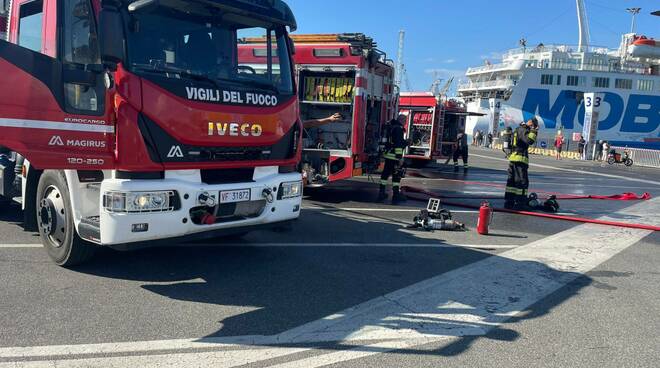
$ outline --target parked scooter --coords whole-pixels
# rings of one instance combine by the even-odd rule
[[[612,165],[617,164],[625,164],[625,166],[629,167],[633,166],[634,162],[633,161],[630,157],[630,154],[628,150],[624,150],[622,154],[616,153],[613,149],[608,155],[607,160],[608,164]]]

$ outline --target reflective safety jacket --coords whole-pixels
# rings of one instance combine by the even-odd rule
[[[537,136],[537,132],[533,130],[526,126],[519,126],[514,132],[512,138],[512,152],[509,157],[509,162],[518,162],[526,164],[529,164],[529,153],[528,155],[529,147],[531,146],[536,142]]]
[[[407,144],[404,138],[404,131],[403,126],[396,120],[391,122],[391,126],[389,130],[389,134],[388,141],[385,148],[384,158],[390,160],[401,160],[403,157],[404,151],[407,145]]]

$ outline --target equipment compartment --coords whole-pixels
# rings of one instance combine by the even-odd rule
[[[317,127],[304,128],[302,167],[308,184],[324,184],[328,182],[330,175],[335,175],[347,168],[346,160],[352,157],[351,153],[353,134],[355,72],[325,72],[302,70],[299,76],[301,105],[300,110],[301,120],[306,121],[326,118],[336,113],[341,114],[342,120]],[[331,157],[337,157],[346,158],[343,160],[332,160]]]

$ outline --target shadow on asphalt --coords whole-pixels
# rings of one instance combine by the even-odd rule
[[[124,253],[107,251],[95,261],[78,268],[77,272],[108,278],[141,282],[143,289],[173,300],[231,307],[236,306],[251,309],[246,312],[217,316],[218,331],[206,337],[230,337],[250,335],[275,335],[461,267],[492,257],[508,269],[534,272],[551,282],[576,279],[578,274],[558,271],[536,262],[521,262],[466,248],[428,247],[386,247],[376,246],[348,247],[247,247],[202,247],[155,249]],[[491,323],[501,321],[501,315],[515,311],[510,303],[491,305],[486,309],[470,307],[475,301],[458,296],[449,300],[436,299],[427,308],[421,303],[413,316],[408,313],[387,314],[375,324],[390,329],[423,329],[420,333],[460,337],[458,341],[439,351],[408,349],[403,353],[454,355],[467,350],[474,341],[483,337],[509,341],[516,341],[521,336],[502,325],[485,336],[473,336],[475,331],[491,329]],[[398,231],[400,226],[385,223],[363,222],[319,213],[338,229],[366,234],[382,233],[389,234],[391,243],[412,244],[426,241],[411,234]],[[547,304],[540,304],[527,310],[518,320],[541,317],[580,290],[576,288]],[[356,349],[356,345],[337,343],[286,344],[277,346],[323,346],[330,349]],[[439,313],[473,315],[476,322],[463,322],[433,317]],[[171,314],[160,315],[155,310],[152,315],[144,316],[146,325],[168,322]],[[356,323],[335,340],[339,341],[366,326]],[[515,303],[519,290],[510,289],[509,300]],[[589,277],[582,277],[581,287],[589,285]],[[448,302],[465,307],[443,308]]]
[[[4,201],[0,201],[0,221],[15,224],[22,224],[23,220],[23,213],[18,205]]]

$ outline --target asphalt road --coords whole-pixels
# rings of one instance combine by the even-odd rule
[[[660,359],[660,308],[659,235],[652,232],[496,213],[489,237],[476,235],[476,210],[446,205],[469,229],[465,232],[422,232],[405,228],[425,202],[412,200],[402,206],[374,203],[378,187],[368,178],[358,178],[306,193],[302,217],[290,232],[254,232],[241,239],[220,239],[210,242],[128,252],[102,251],[91,263],[69,270],[52,266],[34,233],[22,231],[18,209],[2,208],[0,219],[0,366],[204,366],[361,367],[440,366],[655,367]],[[534,192],[578,195],[635,192],[660,196],[660,170],[618,167],[534,157],[530,175]],[[450,167],[439,166],[410,170],[404,184],[439,193],[449,202],[476,205],[486,196],[495,207],[500,206],[507,165],[498,152],[473,148],[469,174],[455,173]],[[637,202],[586,200],[561,200],[562,214],[660,226],[660,201]]]

